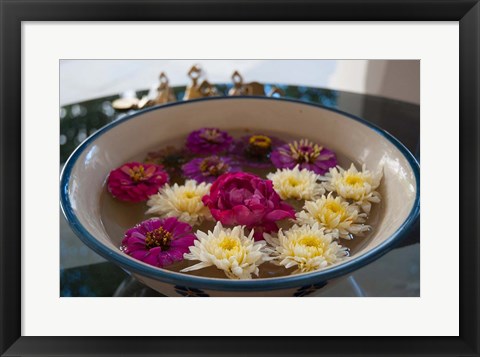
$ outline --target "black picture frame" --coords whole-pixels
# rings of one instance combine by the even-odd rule
[[[0,231],[0,287],[1,309],[0,353],[4,356],[34,356],[73,355],[82,356],[129,355],[195,356],[332,355],[384,355],[479,356],[479,246],[478,242],[479,168],[479,126],[480,6],[477,0],[344,0],[340,1],[290,0],[257,1],[241,0],[184,0],[180,1],[156,0],[91,1],[87,0],[0,0],[1,21],[0,104],[1,113],[0,128],[0,180]],[[21,127],[21,21],[81,21],[123,21],[214,20],[233,21],[245,20],[279,21],[459,21],[460,33],[460,222],[460,337],[454,337],[221,337],[21,337],[21,330]],[[437,323],[443,323],[440,310]],[[445,281],[445,288],[449,289],[449,283]]]

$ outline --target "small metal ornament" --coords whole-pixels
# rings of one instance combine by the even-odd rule
[[[233,87],[229,90],[228,95],[233,96],[245,95],[247,96],[251,95],[262,96],[269,95],[267,96],[272,96],[275,94],[284,95],[284,92],[280,88],[273,86],[271,91],[267,95],[265,92],[265,86],[258,82],[243,83],[243,78],[238,71],[234,71],[232,75]]]
[[[232,79],[234,86],[229,90],[228,94],[232,96],[243,95],[265,95],[264,89],[263,85],[257,82],[244,83],[243,78],[237,70],[232,75]]]
[[[183,100],[188,100],[193,99],[213,96],[217,96],[218,92],[217,88],[206,80],[204,80],[198,85],[199,79],[203,73],[202,69],[197,65],[191,67],[188,73],[188,75],[192,81],[187,87],[184,95]]]
[[[160,82],[155,96],[152,100],[150,94],[146,95],[139,99],[135,97],[128,97],[120,98],[112,102],[112,107],[119,111],[124,111],[134,109],[141,109],[146,107],[168,103],[176,100],[173,90],[169,87],[169,83],[168,78],[164,72],[161,72],[159,78]]]
[[[219,95],[217,88],[212,84],[206,80],[203,80],[199,87],[201,95],[204,97],[216,96]]]
[[[175,95],[173,91],[174,90],[169,87],[169,81],[165,73],[161,71],[159,78],[160,83],[157,89],[157,94],[155,98],[153,99],[149,105],[153,105],[164,104],[170,102],[176,101],[176,99]]]
[[[159,76],[159,84],[156,89],[156,93],[152,92],[144,96],[140,99],[136,97],[124,97],[117,99],[112,102],[112,107],[118,111],[122,111],[135,110],[176,101],[176,97],[172,88],[170,88],[168,78],[164,72],[161,72]],[[183,100],[187,100],[221,95],[215,86],[205,79],[200,82],[203,72],[199,65],[195,65],[190,68],[188,74],[191,82],[186,88]],[[247,96],[272,96],[276,94],[283,96],[286,94],[280,88],[273,86],[269,93],[265,93],[265,85],[258,82],[254,82],[244,83],[243,78],[237,70],[232,75],[233,87],[229,90],[228,95],[233,96],[238,96],[242,95]]]

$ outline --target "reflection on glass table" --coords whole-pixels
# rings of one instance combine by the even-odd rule
[[[60,232],[60,296],[162,296],[137,281],[116,265],[107,261],[92,251],[77,238],[69,227],[61,212]],[[341,110],[361,117],[389,132],[398,139],[419,159],[420,109],[418,105],[373,96],[316,88],[274,84],[285,93],[285,97],[298,99]],[[408,236],[394,249],[376,261],[358,270],[327,291],[322,291],[321,296],[420,296],[419,222]],[[60,159],[62,167],[69,156],[82,141],[105,125],[135,110],[117,112],[110,103],[120,96],[111,96],[65,106],[60,109]],[[185,87],[173,87],[177,101],[184,97]],[[216,85],[221,95],[226,95],[231,86],[225,85]],[[140,91],[136,93],[138,97],[145,95],[147,91]],[[315,296],[314,292],[306,291],[304,296]],[[271,85],[266,85],[267,92]]]

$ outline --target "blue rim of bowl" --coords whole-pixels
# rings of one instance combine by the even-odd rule
[[[61,200],[62,211],[75,234],[90,248],[108,260],[112,260],[126,270],[144,276],[167,283],[198,288],[227,291],[257,291],[296,288],[329,280],[349,273],[379,258],[387,252],[404,237],[407,235],[418,218],[420,207],[420,193],[419,164],[413,155],[400,141],[384,130],[361,118],[345,112],[313,103],[287,98],[277,98],[258,96],[226,96],[195,99],[183,102],[174,102],[142,110],[118,119],[100,129],[81,143],[68,159],[62,171],[60,180]],[[232,280],[201,277],[168,271],[141,263],[127,256],[120,251],[115,251],[102,244],[86,230],[77,218],[73,211],[68,193],[71,171],[83,151],[96,139],[109,130],[124,122],[132,119],[145,113],[179,105],[189,105],[203,101],[236,100],[250,100],[279,101],[311,106],[334,112],[364,124],[388,140],[404,155],[414,172],[416,184],[416,197],[412,208],[407,218],[394,233],[379,245],[363,255],[325,270],[302,274],[282,277],[247,280]]]

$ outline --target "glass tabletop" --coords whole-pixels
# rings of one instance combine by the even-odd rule
[[[146,296],[163,296],[140,283],[119,267],[94,253],[77,238],[60,211],[60,296],[69,297]],[[420,160],[420,109],[418,105],[380,97],[320,88],[274,84],[285,93],[284,97],[318,104],[343,111],[361,117],[387,131],[401,141]],[[358,270],[326,292],[321,291],[321,296],[420,296],[420,228],[418,222],[408,235],[391,251],[376,261]],[[85,139],[107,124],[135,111],[116,111],[111,104],[120,95],[114,95],[64,106],[60,108],[60,161],[61,167],[79,144]],[[177,100],[181,101],[186,87],[173,87]],[[220,95],[227,95],[231,85],[216,85]],[[137,98],[146,95],[147,90],[136,92]],[[273,88],[273,84],[266,84],[265,89],[266,94]]]

